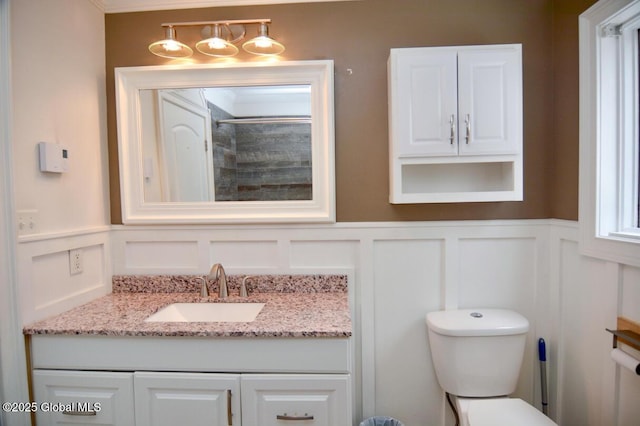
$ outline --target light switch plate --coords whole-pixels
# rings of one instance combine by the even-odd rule
[[[38,223],[39,219],[37,210],[21,210],[17,212],[16,216],[17,224],[17,232],[18,236],[22,236],[26,235],[35,234],[38,232]]]

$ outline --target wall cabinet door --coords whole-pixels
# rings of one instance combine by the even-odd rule
[[[520,48],[514,46],[498,47],[487,46],[458,51],[458,146],[460,155],[515,154],[520,151],[522,132],[522,93]]]
[[[240,381],[238,375],[228,374],[183,373],[137,372],[134,375],[135,386],[136,426],[174,426],[178,425],[199,426],[217,426],[242,425],[240,410]]]
[[[242,392],[243,426],[281,426],[287,424],[302,424],[310,426],[331,426],[352,424],[350,400],[350,380],[348,375],[296,375],[292,374],[276,375],[264,374],[266,375],[242,375]]]
[[[415,49],[395,49],[391,51],[389,66],[390,134],[393,143],[392,150],[396,156],[434,155],[456,155],[458,150],[456,133],[458,125],[457,118],[457,56],[455,50],[440,49],[432,50],[419,48]]]
[[[521,73],[521,53],[519,45],[483,46],[391,49],[389,65],[390,133],[392,155],[397,157],[428,156],[507,154],[517,153],[521,144],[522,112]]]
[[[135,424],[134,418],[133,373],[111,372],[90,372],[34,370],[33,375],[33,382],[34,400],[39,404],[36,418],[38,426],[69,425],[106,425],[129,426]]]

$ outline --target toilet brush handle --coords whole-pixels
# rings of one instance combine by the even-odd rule
[[[539,360],[542,362],[546,362],[546,346],[544,338],[540,338],[538,342],[538,346]]]
[[[541,395],[542,410],[545,415],[549,414],[548,413],[547,391],[546,372],[546,345],[544,339],[540,338],[538,342],[538,351],[540,363],[541,386],[541,390],[542,396]]]

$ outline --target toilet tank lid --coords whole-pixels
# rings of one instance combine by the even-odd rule
[[[519,313],[510,310],[502,309],[469,309],[438,311],[427,313],[426,320],[429,329],[441,335],[456,336],[490,336],[522,334],[527,332],[529,328],[529,324],[527,319]]]

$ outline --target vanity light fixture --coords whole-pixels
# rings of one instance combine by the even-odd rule
[[[190,56],[193,54],[193,50],[187,45],[180,42],[176,39],[176,32],[174,27],[170,25],[166,26],[162,25],[165,29],[165,39],[154,42],[149,47],[150,52],[158,56],[169,58],[185,58]]]
[[[244,43],[242,47],[247,52],[258,55],[277,55],[283,52],[286,48],[281,44],[268,36],[268,26],[264,21],[259,24],[258,36]]]
[[[180,42],[176,38],[175,27],[202,27],[202,33],[205,38],[196,43],[195,48],[203,54],[216,57],[228,57],[236,55],[239,51],[238,47],[234,44],[243,40],[246,34],[245,25],[258,25],[258,36],[242,44],[243,49],[249,53],[268,56],[277,55],[283,52],[286,48],[281,44],[268,36],[268,25],[272,19],[253,19],[251,20],[205,21],[189,22],[165,23],[160,25],[165,29],[166,38],[151,44],[148,49],[155,55],[168,58],[185,58],[191,56],[193,51],[190,47]]]
[[[219,23],[218,24],[213,25],[213,33],[212,37],[199,41],[196,45],[197,50],[206,55],[221,57],[227,57],[236,55],[239,51],[238,47],[221,37],[221,32]]]

